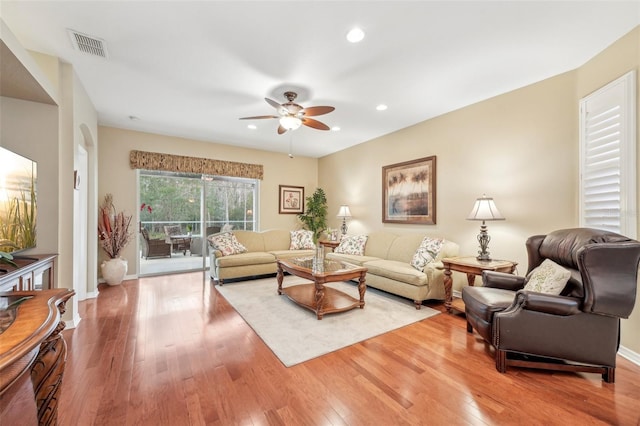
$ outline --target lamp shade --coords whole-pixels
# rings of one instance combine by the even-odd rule
[[[282,127],[288,130],[295,130],[299,128],[301,126],[302,122],[300,118],[292,116],[285,116],[280,118],[279,122]]]
[[[498,210],[492,198],[484,195],[476,200],[472,210],[468,216],[466,220],[480,220],[484,221],[491,220],[506,220]]]
[[[352,216],[349,207],[346,205],[342,205],[339,210],[338,214],[337,215],[338,218],[349,218]]]

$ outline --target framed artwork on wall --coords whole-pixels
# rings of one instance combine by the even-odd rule
[[[387,223],[422,224],[436,224],[436,155],[415,160],[384,166],[382,170],[382,221]]]
[[[300,214],[304,212],[304,187],[285,185],[279,185],[279,214]]]

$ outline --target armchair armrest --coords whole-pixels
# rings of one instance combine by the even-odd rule
[[[510,313],[516,310],[521,309],[554,315],[563,316],[568,316],[581,313],[581,303],[579,299],[572,297],[553,295],[522,290],[517,292],[514,302],[510,307],[502,313]]]
[[[518,276],[511,274],[493,271],[483,271],[482,278],[484,287],[498,288],[500,289],[516,291],[521,290],[525,284],[525,277]]]

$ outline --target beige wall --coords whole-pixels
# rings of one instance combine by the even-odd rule
[[[350,233],[366,233],[380,228],[395,232],[420,232],[449,239],[459,244],[461,254],[474,255],[477,251],[477,236],[481,222],[466,221],[476,198],[485,193],[493,198],[506,220],[487,223],[492,240],[489,247],[493,258],[517,260],[521,274],[527,270],[524,242],[528,236],[575,224],[577,199],[576,108],[574,103],[573,74],[568,73],[433,119],[321,159],[319,165],[319,182],[330,195],[330,211],[336,211],[340,203],[349,204],[354,218],[350,225]],[[403,225],[382,223],[382,166],[424,157],[437,156],[437,225]]]
[[[519,262],[519,274],[525,274],[527,266],[525,240],[530,236],[561,228],[578,226],[578,177],[579,173],[578,126],[578,103],[580,98],[633,69],[637,69],[640,61],[640,28],[631,32],[579,69],[450,113],[323,158],[319,161],[319,184],[329,193],[330,211],[336,211],[341,203],[349,204],[354,217],[349,233],[366,233],[380,228],[400,233],[417,231],[436,236],[442,236],[459,244],[461,255],[476,254],[479,223],[465,220],[476,198],[484,193],[494,198],[506,221],[487,223],[491,237],[490,250],[494,258],[510,259]],[[437,224],[431,226],[383,224],[381,215],[382,189],[381,166],[415,159],[433,155],[437,155]],[[622,345],[640,354],[640,303],[631,317],[622,324]],[[456,278],[455,290],[465,283],[459,273]]]
[[[98,131],[99,147],[98,154],[99,162],[98,191],[100,199],[107,193],[112,193],[117,210],[124,209],[128,214],[132,214],[137,222],[138,208],[136,171],[129,167],[129,151],[139,150],[208,158],[222,160],[264,165],[264,179],[260,182],[259,226],[262,230],[272,228],[294,229],[298,223],[295,215],[282,215],[278,213],[278,203],[279,185],[305,186],[305,196],[311,195],[317,184],[317,160],[312,158],[298,157],[291,159],[285,154],[240,148],[172,137],[100,126]],[[136,274],[135,266],[137,262],[137,238],[136,243],[128,245],[123,254],[129,264],[129,274]]]

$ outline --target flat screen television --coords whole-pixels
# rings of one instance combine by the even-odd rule
[[[36,246],[36,220],[37,216],[36,195],[37,167],[36,162],[0,146],[0,251],[11,253],[16,253]]]

